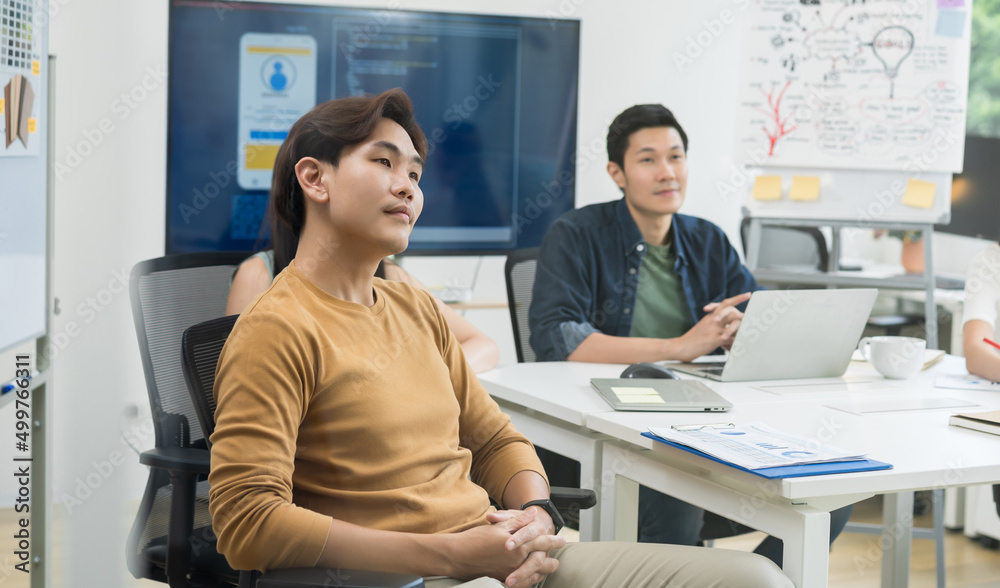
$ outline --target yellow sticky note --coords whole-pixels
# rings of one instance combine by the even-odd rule
[[[40,74],[40,62],[37,60],[33,60],[31,65],[31,69],[32,75],[36,76]]]
[[[908,183],[902,199],[903,204],[914,207],[921,208],[930,208],[933,204],[936,188],[934,183],[919,180],[909,179]]]
[[[753,199],[761,201],[781,200],[781,176],[769,175],[756,176],[753,191]]]
[[[815,201],[819,199],[820,180],[819,177],[807,176],[793,176],[792,183],[789,195],[791,200],[796,201]]]
[[[3,114],[5,105],[5,99],[1,98],[0,99],[0,114]]]
[[[614,392],[618,398],[638,396],[659,397],[655,389],[648,387],[611,387],[612,392]]]
[[[658,395],[653,396],[641,395],[619,395],[618,397],[620,402],[627,404],[666,404],[666,402]]]
[[[37,126],[37,122],[36,118],[29,118],[28,120],[27,129],[28,133],[36,133]]]

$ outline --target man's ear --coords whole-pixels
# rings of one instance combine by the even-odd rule
[[[299,184],[307,198],[318,203],[326,202],[329,198],[327,189],[323,181],[325,168],[318,160],[312,157],[304,157],[298,161],[294,168],[296,177]]]
[[[626,185],[626,178],[623,169],[616,162],[609,162],[606,168],[608,173],[618,186],[620,189],[624,190]]]

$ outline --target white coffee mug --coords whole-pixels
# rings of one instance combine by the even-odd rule
[[[913,376],[921,371],[924,361],[926,341],[918,338],[894,336],[864,337],[859,343],[858,347],[862,355],[876,370],[887,378],[898,379],[905,379]]]

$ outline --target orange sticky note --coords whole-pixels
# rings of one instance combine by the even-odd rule
[[[903,204],[914,207],[927,209],[933,205],[936,188],[934,183],[919,180],[909,179],[908,183],[902,199]]]
[[[40,74],[40,62],[37,60],[33,60],[31,64],[31,69],[32,75],[36,76]]]
[[[793,176],[792,184],[789,195],[791,200],[796,201],[814,201],[819,199],[820,180],[819,177],[807,176]]]
[[[771,175],[762,175],[755,178],[753,190],[753,199],[761,201],[772,201],[781,199],[781,176]]]

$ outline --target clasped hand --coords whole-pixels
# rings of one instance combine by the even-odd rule
[[[510,510],[498,511],[487,515],[488,525],[473,528],[455,535],[456,543],[455,564],[459,567],[453,575],[459,578],[471,578],[486,575],[501,581],[511,588],[527,588],[537,583],[558,568],[558,561],[550,556],[548,551],[565,546],[565,539],[553,534],[554,526],[548,514],[536,507],[530,507],[526,511]]]

